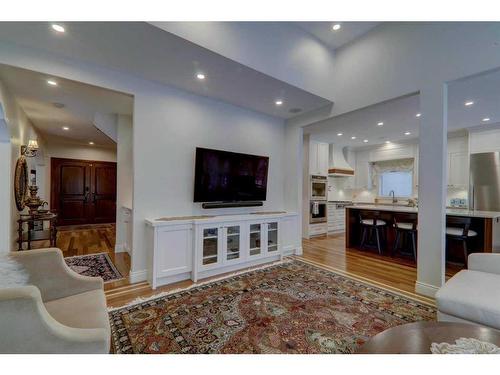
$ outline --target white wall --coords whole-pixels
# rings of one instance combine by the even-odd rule
[[[330,100],[333,98],[332,76],[335,64],[333,51],[312,35],[298,27],[285,22],[153,22],[153,24],[170,32],[254,69],[318,95]]]
[[[132,236],[127,232],[132,230],[128,223],[130,219],[126,215],[128,209],[132,210],[133,204],[133,130],[132,119],[130,116],[120,115],[117,118],[117,198],[116,231],[116,243],[115,250],[119,252],[126,251],[131,252],[132,241],[128,239]],[[127,207],[127,211],[123,210]]]
[[[3,177],[4,188],[0,190],[8,190],[7,211],[9,214],[7,223],[5,223],[6,217],[0,220],[0,226],[4,229],[0,234],[2,236],[1,243],[3,247],[7,246],[7,250],[13,250],[15,247],[15,240],[17,239],[16,222],[19,216],[13,197],[13,180],[16,162],[20,155],[20,146],[28,143],[28,140],[33,139],[38,140],[39,146],[43,148],[43,140],[36,132],[26,115],[3,83],[0,80],[0,103],[3,109],[4,115],[4,120],[7,125],[10,135],[9,153],[8,154],[4,136],[2,148],[2,157],[7,157],[9,162],[10,167],[5,179]],[[37,158],[27,158],[28,166],[29,169],[37,169]]]
[[[109,147],[103,147],[88,145],[84,145],[67,141],[55,140],[51,137],[46,137],[45,157],[48,158],[54,157],[55,158],[63,158],[87,160],[93,160],[115,162],[117,161],[117,154],[116,147],[111,146]],[[50,160],[48,160],[49,164],[50,166]]]
[[[496,44],[500,30],[500,22],[462,22],[458,23],[442,22],[390,22],[378,26],[354,42],[336,50],[334,76],[331,83],[334,89],[335,115],[347,112],[421,90],[424,86],[440,84],[471,75],[493,69],[500,66],[500,49]]]
[[[0,63],[12,65],[74,80],[134,95],[133,136],[134,179],[133,196],[133,249],[131,273],[134,282],[145,278],[146,250],[144,237],[145,219],[167,215],[186,215],[203,212],[200,206],[193,204],[194,160],[195,146],[202,146],[270,156],[270,163],[267,200],[262,210],[282,210],[286,208],[284,196],[285,174],[285,126],[283,121],[211,99],[190,94],[177,89],[139,79],[126,74],[60,57],[55,54],[0,42]],[[250,210],[229,209],[213,213],[241,212]]]

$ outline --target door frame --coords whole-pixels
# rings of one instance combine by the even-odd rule
[[[54,178],[60,174],[56,169],[60,167],[61,163],[67,162],[89,164],[89,168],[90,167],[95,164],[113,166],[117,172],[117,162],[104,161],[79,159],[66,158],[50,157],[50,206],[52,211],[59,214],[60,206],[58,186],[59,185],[54,183]],[[91,188],[90,195],[92,194],[93,185],[92,174],[86,177],[91,185],[90,190]],[[115,205],[117,198],[117,185],[115,188]],[[80,225],[93,224],[95,223],[89,222]],[[116,214],[116,207],[115,209],[115,216]],[[93,211],[91,215],[94,215]],[[117,218],[115,217],[115,223]],[[86,208],[87,210],[90,208]]]

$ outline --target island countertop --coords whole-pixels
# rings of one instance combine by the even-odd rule
[[[370,210],[377,211],[399,212],[406,213],[418,213],[418,208],[400,205],[360,204],[354,204],[352,205],[346,206],[346,209]],[[482,218],[495,219],[500,218],[500,212],[492,211],[484,211],[464,209],[457,208],[453,209],[448,208],[446,211],[446,215],[452,216],[471,217]]]

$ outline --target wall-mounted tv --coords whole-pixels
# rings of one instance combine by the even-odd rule
[[[269,157],[244,154],[203,148],[196,148],[196,155],[194,198],[194,202],[228,202],[261,201],[266,200]]]

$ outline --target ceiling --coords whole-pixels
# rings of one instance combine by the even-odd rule
[[[93,121],[96,113],[105,114],[111,114],[132,115],[133,107],[133,97],[128,95],[93,86],[32,71],[0,64],[0,79],[10,90],[32,123],[45,137],[50,136],[75,143],[88,145],[91,140],[97,146],[115,146],[114,142],[94,126]],[[47,83],[48,79],[57,82],[57,86],[52,86]],[[63,126],[69,127],[69,130],[63,130]]]
[[[144,22],[72,22],[60,23],[66,28],[66,32],[61,34],[55,32],[47,22],[2,22],[0,26],[0,42],[2,41],[45,50],[62,56],[96,64],[128,73],[141,78],[174,86],[193,93],[221,100],[269,115],[285,119],[329,105],[330,101],[264,74],[222,56],[170,33]],[[199,80],[195,77],[200,71],[207,77],[203,80]],[[283,100],[283,105],[279,106],[274,105],[277,100]]]
[[[336,49],[345,45],[353,41],[380,24],[380,22],[335,22],[294,22],[292,23],[309,33],[315,36],[332,49]],[[333,24],[340,24],[341,28],[336,31],[332,30]]]
[[[387,141],[398,141],[418,138],[420,121],[415,115],[420,112],[419,94],[399,98],[318,122],[308,126],[304,129],[306,134],[310,134],[313,139],[349,146],[353,148],[381,144]],[[496,71],[466,79],[452,82],[448,85],[448,132],[454,132],[471,128],[492,126],[500,122],[500,71]],[[463,105],[467,101],[473,101],[474,105],[468,106]],[[378,126],[378,122],[383,122],[383,126]],[[488,117],[490,121],[481,121]],[[406,136],[404,132],[412,133]],[[337,136],[340,132],[343,136]],[[356,135],[356,139],[350,139]],[[367,143],[362,142],[366,139]]]

